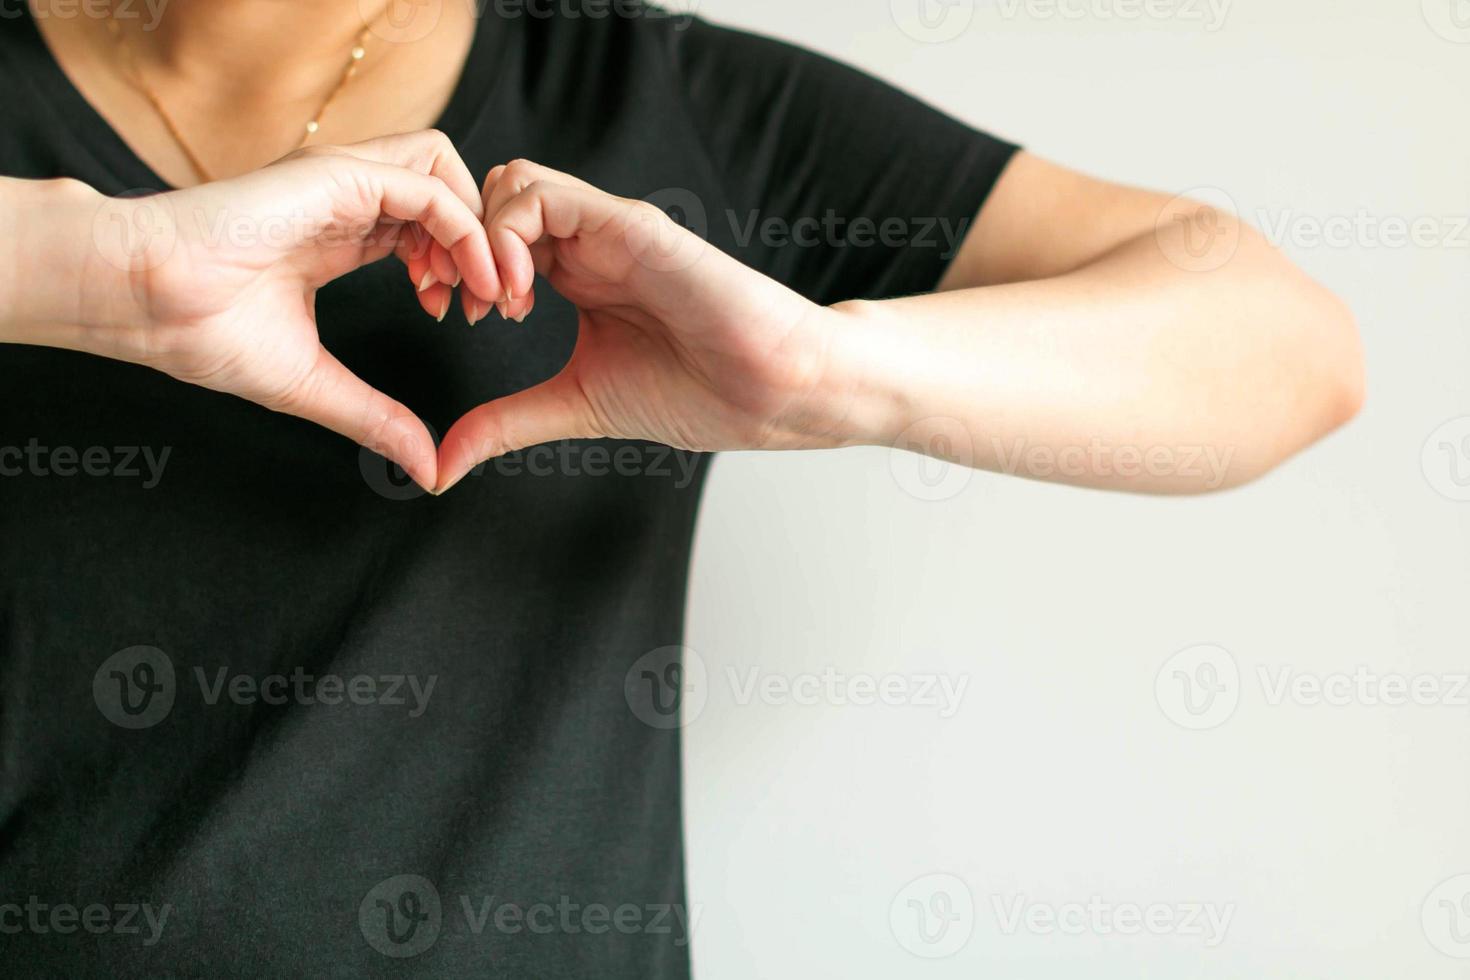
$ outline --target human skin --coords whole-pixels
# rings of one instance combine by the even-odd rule
[[[530,161],[512,161],[475,181],[443,136],[419,132],[363,145],[386,128],[414,130],[434,120],[457,75],[474,21],[452,4],[424,39],[389,46],[336,100],[318,135],[336,144],[274,163],[334,79],[366,3],[174,0],[158,30],[132,38],[158,93],[223,179],[197,188],[187,161],[138,94],[115,76],[102,27],[83,18],[42,24],[49,42],[80,88],[154,168],[181,189],[152,201],[108,201],[74,182],[0,181],[6,253],[0,257],[0,341],[62,346],[134,361],[319,422],[395,459],[420,483],[442,493],[481,460],[545,441],[596,436],[644,439],[700,450],[900,446],[1027,476],[1113,489],[1182,494],[1250,481],[1355,415],[1364,396],[1362,354],[1350,312],[1247,226],[1202,204],[1095,180],[1022,152],[1004,172],[934,295],[819,307],[689,234],[651,206],[619,198]],[[455,291],[469,320],[524,317],[535,304],[534,271],[579,309],[579,339],[569,365],[551,381],[471,410],[437,447],[412,411],[352,378],[317,342],[310,302],[320,283],[393,251],[428,315],[441,316]],[[228,212],[259,223],[270,220],[275,196],[344,226],[398,231],[391,245],[349,246],[307,232],[267,253],[191,238],[194,222],[180,222],[170,256],[121,264],[99,261],[92,231],[99,212],[148,208],[147,216]],[[1095,448],[1214,453],[1229,469],[1097,466]],[[1229,250],[1202,256],[1190,236],[1201,227]],[[1030,468],[1029,460],[1080,459],[1081,466]]]

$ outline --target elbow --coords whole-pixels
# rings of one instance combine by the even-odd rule
[[[1310,316],[1309,329],[1303,331],[1295,369],[1287,384],[1290,395],[1280,400],[1272,437],[1259,441],[1260,451],[1242,463],[1220,489],[1251,483],[1353,420],[1364,407],[1367,386],[1365,360],[1355,317],[1345,303],[1323,288]]]
[[[1339,332],[1343,349],[1340,358],[1340,368],[1335,372],[1332,396],[1328,405],[1330,422],[1327,431],[1331,431],[1348,423],[1360,413],[1366,401],[1367,385],[1365,359],[1355,317],[1343,302],[1336,300],[1341,312]]]
[[[1304,417],[1317,420],[1314,429],[1307,434],[1306,443],[1314,442],[1353,420],[1362,410],[1366,397],[1366,371],[1364,355],[1355,316],[1342,300],[1324,290],[1324,312],[1318,317],[1319,329],[1312,332],[1316,350],[1308,355],[1309,363],[1314,362],[1320,366],[1303,385],[1309,390],[1303,397]]]
[[[1172,485],[1168,491],[1189,495],[1229,490],[1254,483],[1318,441],[1352,421],[1364,407],[1367,386],[1364,354],[1355,317],[1344,301],[1314,282],[1303,289],[1298,282],[1291,290],[1289,329],[1275,328],[1267,356],[1256,362],[1256,367],[1239,376],[1231,399],[1237,408],[1224,416],[1234,418],[1227,433],[1219,433],[1216,454],[1230,463],[1213,479],[1201,485]]]

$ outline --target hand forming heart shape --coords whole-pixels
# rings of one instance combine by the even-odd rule
[[[615,197],[565,174],[520,159],[490,172],[479,195],[465,166],[442,133],[400,135],[343,147],[310,148],[246,176],[143,199],[106,199],[94,219],[96,229],[117,222],[126,241],[110,250],[97,235],[98,250],[122,275],[109,300],[90,303],[83,320],[109,329],[80,328],[74,347],[158,368],[179,379],[243,397],[328,427],[393,460],[423,487],[442,493],[484,459],[558,439],[602,437],[651,440],[686,449],[788,448],[842,445],[847,393],[830,391],[832,314],[714,248],[651,204]],[[451,427],[437,451],[426,427],[409,409],[361,381],[321,346],[315,324],[314,295],[327,282],[390,253],[403,260],[425,311],[442,319],[457,287],[470,324],[495,309],[521,321],[534,307],[537,274],[579,309],[579,335],[570,361],[552,380],[474,408]],[[296,225],[287,233],[204,237],[197,230],[230,225],[263,229],[283,221]],[[138,242],[134,231],[164,228]]]

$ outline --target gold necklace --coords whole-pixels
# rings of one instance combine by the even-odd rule
[[[141,72],[132,48],[118,22],[115,5],[109,9],[108,30],[115,40],[120,54],[135,85],[152,106],[172,138],[203,182],[210,182],[215,179],[192,149],[179,128]],[[355,74],[366,53],[366,44],[373,25],[368,25],[358,34],[343,73],[314,116],[305,124],[303,135],[293,150],[300,150],[320,128],[320,121],[328,108]]]

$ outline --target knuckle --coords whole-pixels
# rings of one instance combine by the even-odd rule
[[[499,181],[506,171],[506,165],[502,164],[492,168],[487,175],[482,185],[482,191],[488,195],[491,190]]]
[[[631,216],[636,219],[645,222],[663,223],[672,221],[664,210],[657,205],[649,201],[633,199],[625,199],[626,206],[629,208]]]
[[[441,130],[433,128],[423,131],[422,138],[427,149],[431,156],[438,157],[446,155],[454,151],[453,143],[446,133]]]
[[[504,175],[511,179],[514,184],[519,185],[525,184],[534,180],[538,169],[535,164],[525,158],[516,158],[508,163],[505,167]]]

